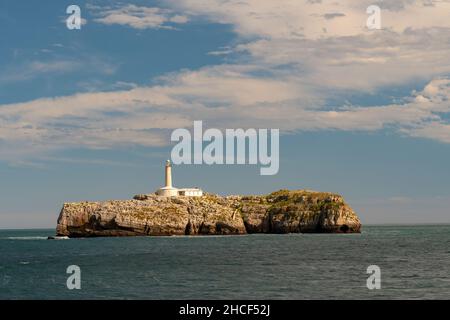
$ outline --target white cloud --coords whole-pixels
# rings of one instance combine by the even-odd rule
[[[450,124],[439,121],[434,121],[425,124],[416,128],[405,130],[407,134],[413,137],[417,137],[426,138],[432,139],[447,143],[450,143]]]
[[[2,70],[0,70],[0,84],[11,83],[25,81],[34,79],[44,75],[59,75],[85,71],[109,75],[114,74],[118,66],[110,63],[105,59],[101,59],[93,57],[85,57],[83,56],[76,59],[67,59],[55,58],[52,60],[48,59],[44,61],[36,60],[12,66],[7,66]]]
[[[251,57],[253,62],[274,69],[280,66],[289,65],[292,73],[299,74],[308,79],[310,84],[329,88],[333,90],[339,89],[371,91],[384,86],[395,86],[418,80],[422,81],[450,73],[450,62],[448,58],[450,51],[450,29],[433,29],[410,31],[399,34],[398,33],[381,31],[370,35],[311,40],[305,39],[264,39],[238,45],[235,50],[248,53]]]
[[[343,1],[329,0],[316,1],[296,0],[281,0],[277,1],[267,0],[169,0],[172,6],[193,16],[197,15],[206,17],[215,22],[230,24],[234,27],[237,33],[244,37],[255,36],[272,39],[291,39],[296,38],[317,39],[325,37],[340,37],[374,33],[366,28],[366,21],[368,17],[366,10],[370,5],[379,5],[382,11],[382,28],[400,33],[409,28],[419,29],[437,26],[450,28],[450,20],[447,15],[450,10],[450,1],[446,0],[433,2],[433,6],[427,5],[431,1],[417,0],[382,0],[378,1],[368,0],[347,0]]]
[[[188,22],[187,16],[174,13],[171,10],[154,7],[142,7],[131,4],[118,8],[103,10],[100,8],[96,7],[95,11],[100,17],[95,19],[96,22],[108,25],[125,25],[137,29],[159,29],[163,28],[168,29],[172,29],[174,24],[184,24]]]
[[[333,90],[356,90],[373,91],[380,87],[401,85],[415,81],[426,81],[450,73],[450,62],[448,58],[450,50],[450,1],[400,0],[374,1],[370,0],[349,0],[343,1],[329,0],[317,1],[283,0],[278,1],[264,0],[173,0],[169,1],[174,9],[187,13],[192,17],[200,16],[216,23],[230,24],[240,37],[236,47],[229,49],[246,57],[250,63],[274,69],[280,66],[294,74],[300,74],[312,85],[324,87]],[[366,26],[368,15],[366,11],[367,7],[374,4],[381,6],[382,30],[369,30]],[[219,50],[212,54],[221,54]]]
[[[216,50],[208,52],[208,55],[218,56],[223,55],[227,55],[233,53],[233,49],[230,47],[227,46],[219,48],[219,50]]]
[[[2,83],[21,82],[19,81],[29,80],[43,74],[58,74],[70,72],[75,70],[82,65],[80,62],[72,60],[58,60],[54,61],[35,61],[29,62],[15,68],[8,68],[0,74],[0,84]]]
[[[305,130],[379,130],[389,126],[395,127],[402,134],[436,139],[445,142],[450,142],[450,131],[438,114],[450,112],[450,79],[437,79],[430,82],[423,91],[415,93],[403,104],[369,107],[357,107],[349,106],[331,111],[324,107],[323,102],[310,90],[301,90],[307,86],[299,79],[290,77],[273,79],[250,76],[257,70],[244,66],[232,66],[224,65],[169,75],[162,79],[160,85],[113,92],[95,92],[63,97],[40,99],[28,102],[0,106],[0,145],[2,156],[41,151],[82,146],[88,148],[107,148],[133,145],[160,146],[169,144],[170,131],[179,127],[191,127],[194,120],[203,119],[208,126],[223,128],[245,127],[280,128],[283,132]]]

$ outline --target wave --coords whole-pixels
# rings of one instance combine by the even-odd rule
[[[0,238],[0,239],[7,240],[47,240],[47,237],[41,236],[19,236],[15,237],[8,237]]]

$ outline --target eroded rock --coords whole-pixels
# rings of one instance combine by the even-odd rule
[[[207,194],[202,197],[161,197],[154,195],[138,195],[132,200],[116,201],[68,203],[64,204],[58,219],[57,232],[59,236],[79,237],[110,236],[210,235],[227,235],[253,233],[306,233],[317,232],[340,233],[360,233],[361,223],[355,212],[346,204],[340,195],[303,190],[295,191],[281,190],[265,196],[231,196],[223,197]]]

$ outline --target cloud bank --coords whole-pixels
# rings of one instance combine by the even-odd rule
[[[97,23],[123,25],[138,29],[156,29],[179,25],[198,19],[206,19],[212,22],[231,25],[237,36],[236,45],[217,51],[222,55],[234,54],[228,63],[169,74],[159,79],[159,84],[109,92],[91,92],[62,97],[49,97],[18,104],[0,105],[0,146],[2,158],[24,157],[29,154],[74,147],[97,148],[111,148],[130,145],[161,146],[168,144],[171,130],[180,127],[191,127],[194,120],[204,120],[207,126],[222,128],[249,127],[279,128],[285,133],[312,130],[374,131],[388,128],[404,136],[432,139],[450,144],[449,102],[450,94],[450,18],[450,1],[381,1],[377,4],[382,8],[382,30],[368,30],[365,25],[368,16],[365,10],[373,1],[305,1],[289,0],[277,1],[255,0],[242,1],[196,0],[168,1],[170,9],[148,8],[131,5],[99,11]],[[422,89],[388,105],[361,106],[344,103],[338,105],[330,104],[334,98],[376,92],[383,89],[410,85],[417,82],[427,83]]]

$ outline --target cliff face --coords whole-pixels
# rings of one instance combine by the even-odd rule
[[[135,200],[69,203],[64,204],[58,219],[57,234],[62,236],[77,237],[104,236],[169,235],[221,235],[255,233],[310,233],[314,232],[343,233],[360,233],[361,224],[358,217],[340,195],[307,191],[292,191],[282,190],[265,196],[234,196],[222,197],[214,195],[206,195],[202,197],[160,197],[152,195],[135,196]]]

